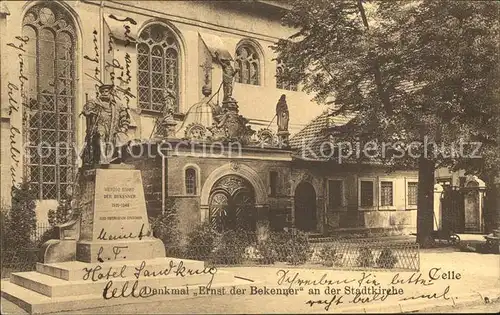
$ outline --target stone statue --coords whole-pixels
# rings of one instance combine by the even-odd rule
[[[163,117],[163,122],[166,121],[174,120],[174,117],[173,117],[175,105],[176,95],[175,90],[171,89],[172,88],[167,87],[164,92],[163,98],[165,103],[162,111]]]
[[[223,86],[223,90],[224,94],[223,101],[235,101],[232,97],[233,85],[234,76],[238,73],[238,70],[235,70],[231,64],[231,59],[221,58],[218,53],[219,52],[215,52],[215,57],[217,62],[221,65],[223,74],[223,81],[222,79]]]
[[[116,102],[114,96],[114,85],[101,85],[99,88],[99,94],[98,98],[87,101],[84,106],[82,114],[86,117],[86,136],[85,140],[86,146],[83,152],[83,164],[94,166],[100,164],[108,164],[114,159],[115,149],[125,142],[127,137],[126,133],[130,124],[130,116],[127,109]]]
[[[289,116],[289,112],[288,107],[286,101],[286,96],[284,93],[280,98],[277,104],[276,109],[278,132],[288,132]]]
[[[175,90],[169,87],[164,90],[163,98],[165,103],[162,109],[162,116],[157,122],[156,131],[157,135],[163,137],[167,137],[172,134],[173,134],[174,130],[173,130],[177,123],[175,121],[174,116],[174,112],[176,96]]]

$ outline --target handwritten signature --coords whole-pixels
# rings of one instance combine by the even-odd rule
[[[147,265],[146,261],[142,261],[140,265],[130,268],[125,263],[119,270],[112,267],[105,268],[99,264],[91,268],[83,267],[84,274],[82,280],[89,280],[93,282],[104,280],[108,280],[103,290],[103,298],[108,299],[123,297],[147,297],[159,294],[169,294],[170,289],[166,287],[159,290],[146,286],[146,285],[139,287],[140,280],[147,278],[151,278],[172,275],[181,278],[198,275],[212,275],[205,286],[207,289],[211,289],[217,271],[217,267],[205,267],[202,269],[194,269],[186,267],[181,259],[177,262],[170,260],[169,264],[163,269],[152,270]],[[130,278],[131,274],[127,274],[128,269],[132,271],[135,278],[134,283],[130,286],[132,280],[120,281],[116,286],[116,280]]]
[[[9,105],[8,112],[9,116],[12,116],[14,112],[19,112],[19,102],[15,99],[13,95],[18,92],[20,93],[21,101],[22,105],[27,108],[27,97],[24,86],[28,79],[24,74],[24,60],[23,53],[25,53],[24,45],[28,43],[30,37],[26,36],[16,36],[17,43],[7,43],[7,46],[11,47],[19,51],[18,55],[19,65],[19,70],[18,74],[19,86],[11,82],[8,82],[8,95]],[[11,182],[11,196],[15,199],[16,183],[17,173],[19,166],[21,153],[15,137],[21,134],[20,129],[11,124],[10,131],[10,150],[11,158],[13,162],[10,168]]]
[[[425,294],[402,298],[401,300],[409,300],[426,299],[430,300],[435,299],[440,299],[449,300],[450,298],[448,295],[448,294],[450,290],[450,286],[447,286],[442,293],[438,294],[438,293]]]
[[[98,240],[115,240],[134,239],[138,238],[136,239],[142,240],[143,237],[146,237],[151,235],[151,231],[145,232],[144,231],[144,224],[142,224],[141,228],[137,234],[133,232],[122,234],[116,235],[106,232],[104,228],[101,229],[98,236],[97,237]]]
[[[348,284],[357,283],[358,286],[365,285],[372,285],[377,286],[381,284],[375,279],[375,275],[368,273],[362,272],[361,277],[359,278],[343,279],[339,280],[329,279],[327,278],[327,274],[325,273],[318,279],[304,279],[299,277],[299,272],[292,273],[288,270],[281,269],[276,272],[278,277],[277,284],[280,285],[284,285],[288,284],[288,287],[291,288],[294,286],[310,286],[308,285],[319,286],[331,285]]]

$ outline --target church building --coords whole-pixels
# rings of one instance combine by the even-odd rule
[[[181,232],[187,233],[199,224],[209,221],[219,231],[238,227],[259,233],[293,227],[307,232],[326,235],[345,229],[381,228],[414,231],[416,227],[417,170],[388,171],[388,167],[380,163],[339,163],[330,158],[324,149],[331,140],[328,130],[347,122],[349,117],[332,116],[327,108],[312,101],[313,96],[279,78],[287,62],[278,59],[271,47],[279,38],[287,38],[294,31],[281,25],[280,19],[288,8],[286,1],[112,1],[81,0],[77,1],[5,1],[0,4],[1,52],[1,187],[3,207],[9,207],[11,186],[26,178],[37,197],[37,220],[46,223],[48,209],[55,209],[59,201],[71,199],[79,168],[83,163],[88,122],[85,118],[86,105],[101,97],[104,90],[127,111],[119,161],[141,169],[148,213],[151,218],[167,210],[168,198],[175,199]]]

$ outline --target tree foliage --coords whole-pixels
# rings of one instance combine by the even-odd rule
[[[318,0],[314,1],[295,1],[292,8],[283,19],[284,24],[297,30],[289,38],[278,41],[274,46],[279,58],[287,61],[288,67],[283,75],[286,80],[302,84],[304,91],[315,94],[315,101],[328,103],[329,97],[334,96],[334,114],[355,113],[355,118],[340,128],[334,129],[336,137],[343,140],[376,141],[390,144],[380,157],[395,167],[418,166],[420,179],[419,190],[419,222],[428,222],[419,227],[419,233],[428,237],[432,227],[432,212],[433,170],[438,167],[463,168],[474,173],[480,173],[493,169],[498,172],[500,153],[499,49],[499,21],[500,3],[491,1],[387,1],[383,2]]]

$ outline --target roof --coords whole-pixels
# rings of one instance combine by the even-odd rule
[[[274,0],[255,0],[255,2],[258,2],[272,6],[277,7],[284,9],[289,10],[292,8],[292,4],[291,1],[283,0],[278,1]]]
[[[313,120],[291,138],[289,142],[291,147],[295,152],[294,156],[297,158],[307,160],[314,160],[325,161],[329,159],[325,151],[329,147],[322,144],[326,142],[331,142],[331,134],[329,131],[331,127],[344,125],[352,119],[355,115],[341,115],[333,116],[328,112],[324,112]]]

